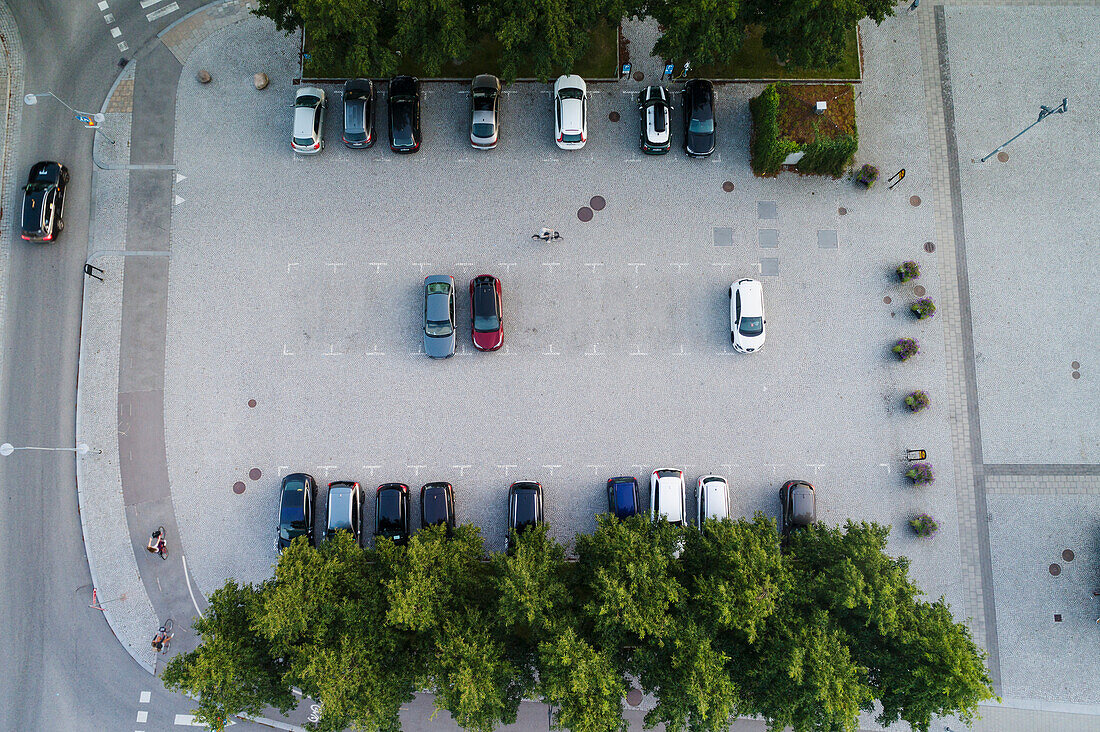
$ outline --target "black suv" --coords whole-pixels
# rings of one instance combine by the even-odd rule
[[[306,535],[308,543],[313,544],[313,508],[316,497],[316,481],[312,476],[302,473],[292,473],[283,478],[280,491],[281,495],[280,521],[277,528],[276,548],[281,552],[296,538]]]
[[[544,522],[542,486],[537,482],[529,481],[518,481],[511,485],[509,493],[508,520],[508,536],[506,540],[506,550],[511,551],[514,547],[515,537],[527,530]]]
[[[69,173],[66,167],[57,162],[42,161],[35,164],[31,169],[24,190],[22,217],[22,239],[29,241],[52,241],[64,228],[63,215],[66,187],[69,180]]]
[[[690,157],[707,157],[715,150],[715,137],[714,92],[712,83],[704,79],[693,79],[688,81],[682,94],[682,109],[684,129],[683,149]]]
[[[421,141],[420,112],[420,92],[418,79],[411,76],[395,76],[389,83],[388,106],[388,115],[391,150],[400,153],[414,153],[419,149]]]
[[[781,523],[782,536],[785,540],[793,533],[809,526],[816,522],[816,492],[814,486],[808,482],[799,480],[793,480],[785,482],[780,490],[781,508],[782,512]]]
[[[407,545],[410,534],[409,505],[409,489],[407,485],[399,483],[389,483],[378,486],[376,498],[376,518],[375,537],[387,537],[399,545]]]
[[[422,486],[420,493],[421,527],[426,528],[433,525],[445,525],[449,536],[455,526],[454,494],[452,484],[445,482],[433,482]]]
[[[343,93],[344,115],[342,140],[348,148],[370,148],[374,142],[374,91],[373,82],[369,79],[358,78],[345,81]]]

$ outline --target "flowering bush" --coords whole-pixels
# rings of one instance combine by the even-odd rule
[[[857,183],[864,185],[868,189],[873,186],[879,175],[878,167],[868,164],[864,164],[860,169],[855,179]]]
[[[936,311],[936,307],[931,298],[921,298],[910,307],[911,311],[921,320],[932,317]]]
[[[898,357],[900,361],[905,361],[919,352],[919,344],[915,339],[903,338],[897,341],[892,350]]]
[[[914,484],[920,485],[934,482],[934,476],[932,466],[928,463],[917,463],[904,474],[911,479]]]
[[[917,412],[922,410],[930,405],[930,399],[926,393],[922,390],[917,390],[907,395],[904,401],[910,411]]]
[[[900,282],[904,283],[917,278],[921,275],[918,263],[914,261],[905,261],[896,270]]]
[[[930,514],[919,514],[908,522],[910,526],[919,537],[926,538],[932,537],[938,530],[938,523]]]

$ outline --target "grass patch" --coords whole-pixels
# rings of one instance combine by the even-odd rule
[[[703,65],[691,68],[691,77],[714,79],[860,79],[857,32],[854,27],[848,37],[841,62],[835,66],[826,68],[782,66],[775,61],[775,55],[762,45],[762,28],[750,25],[740,49],[732,60],[725,64]]]
[[[618,26],[602,21],[593,31],[587,51],[577,62],[572,72],[586,78],[617,78],[617,66]],[[463,62],[445,64],[437,78],[473,78],[476,74],[491,73],[500,76],[500,43],[493,37],[486,35],[474,42],[469,57]],[[311,59],[305,62],[303,77],[307,79],[345,79],[354,75],[349,68],[337,67],[323,67]],[[397,73],[408,74],[422,78],[429,78],[418,65],[410,62],[401,64]],[[517,74],[519,78],[534,78],[534,71],[521,65]],[[306,32],[304,52],[310,53],[310,36]],[[555,70],[551,78],[563,71]],[[365,74],[372,77],[379,76],[375,74]]]
[[[785,87],[779,95],[778,122],[779,133],[802,146],[810,145],[818,135],[831,139],[846,135],[853,135],[856,131],[853,86],[846,84],[792,85]],[[816,101],[827,101],[827,109],[821,116],[816,113]]]

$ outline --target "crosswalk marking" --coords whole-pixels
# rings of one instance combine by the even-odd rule
[[[179,10],[179,5],[175,2],[172,3],[162,8],[147,14],[147,20],[151,22]]]
[[[164,0],[140,0],[140,6],[143,10]]]

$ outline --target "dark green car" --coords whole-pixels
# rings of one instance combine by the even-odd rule
[[[316,495],[316,481],[312,476],[302,473],[292,473],[283,478],[281,489],[281,504],[276,547],[280,552],[290,545],[293,540],[301,536],[306,536],[310,545],[314,545],[313,530],[313,508]]]

